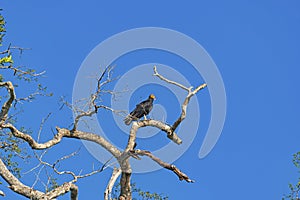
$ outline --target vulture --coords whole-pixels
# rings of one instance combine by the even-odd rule
[[[129,115],[128,114],[124,120],[125,124],[128,125],[133,121],[135,121],[139,119],[144,116],[145,117],[149,114],[153,107],[153,101],[155,100],[155,96],[152,94],[150,95],[149,95],[148,99],[136,105],[136,107]]]

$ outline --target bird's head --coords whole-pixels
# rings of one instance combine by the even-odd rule
[[[156,99],[154,94],[150,94],[149,98],[155,100]]]

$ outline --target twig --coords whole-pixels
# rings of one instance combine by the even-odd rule
[[[156,66],[154,66],[153,71],[154,69],[154,74],[152,75],[156,76],[162,80],[166,82],[177,86],[185,90],[190,91],[190,88],[187,87],[181,84],[174,81],[168,79],[158,73],[157,70]]]
[[[38,77],[43,75],[47,72],[45,71],[43,71],[39,73],[32,72],[31,70],[26,71],[19,69],[22,67],[14,67],[10,65],[8,66],[0,66],[0,69],[9,69],[14,71],[14,75],[19,75],[17,76],[21,77],[25,75],[27,75],[33,77]]]
[[[40,126],[38,133],[37,141],[38,143],[40,139],[40,135],[42,131],[44,124],[48,119],[51,115],[52,113],[51,112],[49,113],[48,114],[45,118],[43,118],[41,123]]]
[[[100,97],[99,96],[102,91],[102,87],[106,84],[113,81],[114,79],[111,78],[111,75],[113,67],[109,66],[107,67],[106,67],[100,76],[97,80],[97,84],[96,91],[92,94],[90,98],[87,102],[86,106],[88,107],[88,110],[86,111],[76,109],[74,106],[70,105],[71,108],[76,111],[78,111],[74,113],[78,113],[79,112],[81,114],[76,115],[75,119],[74,119],[73,131],[77,130],[77,127],[79,122],[81,118],[85,117],[89,117],[97,113],[98,111],[98,109],[103,108],[111,111],[115,113],[120,113],[123,111],[117,111],[107,106],[101,105],[97,105],[97,104],[96,100]],[[106,74],[107,74],[107,77],[105,81],[102,81]]]

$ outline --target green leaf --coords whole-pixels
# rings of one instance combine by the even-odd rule
[[[10,55],[8,56],[6,56],[0,59],[0,64],[9,63],[13,63],[12,56]]]

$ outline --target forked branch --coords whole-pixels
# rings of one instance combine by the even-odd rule
[[[195,180],[191,180],[187,175],[182,172],[174,165],[172,165],[163,161],[157,157],[153,155],[150,151],[142,150],[132,150],[131,152],[136,155],[145,156],[146,156],[150,158],[158,164],[163,167],[167,169],[172,171],[178,176],[179,180],[185,180],[186,182],[193,183],[194,181]]]
[[[179,117],[174,123],[172,126],[172,130],[175,131],[176,129],[183,120],[185,119],[186,115],[187,107],[192,96],[193,96],[198,92],[206,87],[207,85],[206,83],[202,84],[195,89],[193,91],[193,87],[187,87],[181,84],[174,81],[168,79],[158,73],[156,66],[154,66],[153,71],[154,69],[154,73],[153,75],[168,83],[175,85],[187,91],[188,91],[188,93],[182,105],[181,106],[181,113]]]

